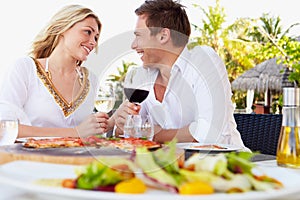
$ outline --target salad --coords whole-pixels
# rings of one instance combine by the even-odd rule
[[[187,195],[196,194],[211,194],[217,192],[232,193],[254,191],[263,191],[284,188],[283,184],[277,180],[268,176],[262,172],[255,170],[255,163],[249,161],[254,153],[244,152],[240,152],[220,153],[215,155],[211,155],[196,153],[184,161],[179,160],[176,153],[176,141],[174,140],[167,144],[162,148],[155,151],[150,151],[146,148],[137,148],[129,158],[119,157],[100,157],[96,160],[85,166],[78,167],[74,170],[78,176],[74,179],[65,179],[62,183],[63,187],[78,189],[106,191],[122,193],[145,193],[149,187],[168,191],[175,194]]]

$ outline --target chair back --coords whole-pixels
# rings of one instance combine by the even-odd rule
[[[246,147],[247,147],[253,151],[258,151],[263,154],[276,155],[277,147],[278,142],[282,124],[282,114],[252,114],[234,113],[234,117],[237,124],[237,128],[241,135],[241,137]]]

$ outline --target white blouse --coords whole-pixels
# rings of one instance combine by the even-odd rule
[[[79,97],[73,100],[71,105],[60,97],[59,93],[54,90],[51,84],[52,83],[41,66],[37,66],[34,60],[28,55],[17,60],[9,70],[9,72],[5,77],[5,81],[1,84],[0,95],[0,112],[4,110],[8,110],[7,107],[12,108],[9,110],[14,110],[19,116],[21,124],[24,124],[41,127],[73,127],[77,125],[93,112],[94,104],[94,99],[96,95],[96,91],[98,82],[96,76],[83,67],[81,69],[83,73],[83,89]]]
[[[148,97],[141,105],[140,115],[144,115],[150,113],[153,121],[164,129],[178,129],[188,125],[191,133],[196,140],[200,142],[206,142],[232,144],[244,147],[240,134],[236,128],[236,123],[233,114],[234,108],[231,99],[232,92],[230,83],[228,79],[227,72],[222,60],[213,49],[207,46],[197,46],[192,51],[188,51],[186,47],[172,67],[171,74],[162,103],[157,101],[154,92],[154,87],[151,87]],[[145,69],[141,67],[136,69],[135,76],[129,73],[125,80],[131,79],[133,81],[137,81],[142,82],[139,77],[146,77],[138,74],[145,73]],[[158,74],[158,70],[152,70],[151,78],[152,86],[155,81]]]

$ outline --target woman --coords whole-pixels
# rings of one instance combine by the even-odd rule
[[[46,136],[83,137],[93,134],[99,134],[103,133],[107,130],[109,116],[105,113],[98,113],[92,114],[96,92],[98,80],[95,75],[80,65],[86,60],[88,56],[97,46],[98,41],[101,28],[101,22],[95,13],[88,8],[78,5],[70,5],[63,8],[54,15],[47,26],[38,34],[33,43],[30,55],[18,59],[12,67],[0,91],[0,101],[15,110],[18,115],[21,116],[18,137]]]

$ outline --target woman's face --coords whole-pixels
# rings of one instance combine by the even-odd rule
[[[58,46],[62,46],[64,51],[68,54],[76,59],[76,60],[85,61],[90,53],[96,46],[98,41],[99,35],[98,25],[96,20],[92,17],[89,17],[85,19],[84,20],[77,23],[72,27],[64,33],[63,33]]]

